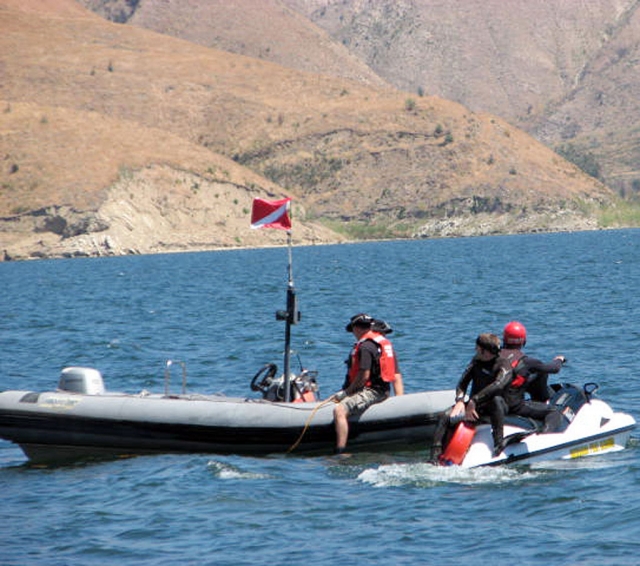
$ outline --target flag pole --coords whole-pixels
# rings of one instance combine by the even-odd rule
[[[285,329],[284,373],[284,402],[291,402],[290,387],[290,367],[291,349],[290,345],[291,341],[291,325],[297,323],[299,319],[299,314],[297,310],[297,305],[295,289],[293,281],[292,254],[292,244],[291,231],[287,230],[288,246],[288,273],[287,296],[286,324]]]
[[[258,228],[267,227],[283,229],[287,229],[288,245],[288,269],[287,302],[286,311],[276,310],[276,319],[286,321],[285,336],[284,367],[284,402],[291,402],[290,381],[291,335],[291,325],[299,323],[300,315],[297,309],[297,304],[293,279],[292,254],[292,242],[291,223],[287,213],[289,209],[291,198],[287,198],[270,202],[263,199],[255,198],[253,202],[251,224],[251,228]]]

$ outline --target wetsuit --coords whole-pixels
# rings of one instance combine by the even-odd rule
[[[504,417],[508,408],[501,394],[511,381],[512,375],[512,368],[506,359],[497,357],[489,361],[481,361],[474,357],[463,373],[456,387],[456,401],[463,399],[469,384],[471,384],[470,399],[475,402],[477,412],[481,420],[489,419],[491,423],[494,446],[499,446],[503,440],[503,433]],[[438,456],[446,433],[450,425],[450,410],[440,418],[434,434],[432,455]]]
[[[544,421],[542,432],[551,432],[557,428],[561,421],[561,415],[557,410],[546,403],[550,396],[547,380],[549,373],[558,373],[562,366],[562,359],[556,359],[546,364],[537,359],[525,355],[518,349],[503,349],[499,355],[512,365],[514,378],[509,386],[505,390],[503,395],[508,407],[508,413]],[[527,392],[531,395],[531,400],[524,400]]]
[[[550,393],[547,381],[549,374],[555,374],[559,372],[563,365],[562,360],[556,358],[549,363],[545,363],[538,359],[526,355],[517,349],[501,349],[500,356],[510,360],[518,356],[519,360],[515,373],[522,376],[526,379],[525,391],[529,393],[532,401],[547,402],[550,397]]]

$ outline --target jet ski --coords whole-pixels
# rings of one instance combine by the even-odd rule
[[[498,456],[493,456],[493,442],[490,424],[482,422],[478,423],[461,422],[456,425],[438,462],[441,466],[453,465],[465,468],[555,460],[567,460],[619,451],[625,448],[637,423],[631,415],[615,411],[606,402],[594,397],[599,385],[594,383],[587,383],[581,388],[568,384],[556,384],[552,386],[554,393],[549,402],[561,412],[562,422],[554,432],[541,432],[543,423],[530,419],[508,414],[505,419],[503,451]]]

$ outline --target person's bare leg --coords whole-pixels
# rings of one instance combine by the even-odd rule
[[[342,452],[346,448],[349,430],[348,419],[348,414],[343,405],[337,404],[334,409],[334,422],[336,433],[336,452],[338,453]]]

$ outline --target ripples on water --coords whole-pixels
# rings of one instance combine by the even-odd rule
[[[27,466],[20,449],[0,440],[0,484],[4,493],[0,564],[327,564],[455,564],[465,561],[499,564],[638,564],[640,521],[637,432],[628,450],[606,457],[517,468],[465,470],[435,468],[425,463],[426,452],[375,455],[358,453],[347,459],[295,457],[256,458],[207,455],[165,455],[45,468]],[[294,347],[305,365],[319,370],[323,397],[340,387],[350,340],[343,326],[353,313],[366,310],[391,321],[408,391],[452,386],[472,353],[476,333],[500,330],[508,319],[521,319],[529,329],[528,351],[546,358],[561,352],[569,358],[563,381],[599,381],[601,397],[638,418],[640,410],[636,365],[639,341],[640,231],[611,232],[384,243],[294,249],[294,277],[304,320],[293,331]],[[0,388],[44,389],[56,386],[59,369],[67,364],[99,367],[110,390],[162,390],[165,359],[186,360],[190,390],[245,395],[252,375],[265,361],[281,362],[284,326],[274,320],[274,311],[285,306],[286,250],[278,249],[161,256],[0,264],[3,299],[0,309],[4,355],[0,359]]]

